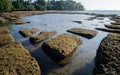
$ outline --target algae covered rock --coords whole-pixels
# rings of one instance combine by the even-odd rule
[[[38,65],[38,64],[35,59],[31,57],[29,53],[20,43],[16,42],[12,43],[10,43],[6,45],[0,47],[0,75],[40,75],[41,71],[40,73],[40,69]]]
[[[108,34],[102,41],[97,51],[96,57],[95,60],[95,65],[96,65],[94,69],[94,75],[119,75],[120,73],[120,34]]]
[[[10,33],[7,27],[0,27],[0,34],[5,34]]]
[[[90,39],[96,36],[98,32],[94,30],[85,29],[81,28],[74,28],[67,30],[67,31],[74,34],[80,35],[89,39]]]
[[[26,30],[22,30],[18,32],[24,37],[28,37],[35,33],[39,31],[40,30],[32,29],[24,29]]]
[[[42,48],[45,53],[53,60],[59,64],[62,65],[64,65],[68,63],[71,57],[75,51],[78,45],[80,45],[82,42],[79,37],[68,34],[64,34],[62,35],[61,35],[56,38],[54,38],[50,40],[47,42],[43,43]]]
[[[40,32],[38,35],[34,36],[31,36],[30,38],[30,42],[34,44],[34,43],[38,43],[44,40],[49,38],[57,33],[56,31],[44,31]]]

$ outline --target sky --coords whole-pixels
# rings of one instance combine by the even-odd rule
[[[87,10],[120,10],[120,0],[74,0],[80,2],[81,2],[86,9]]]

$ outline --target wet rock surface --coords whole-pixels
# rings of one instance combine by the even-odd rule
[[[20,25],[29,23],[31,22],[25,22],[21,20],[17,20],[13,22],[17,25],[19,25],[22,24]]]
[[[95,60],[95,65],[96,65],[94,69],[94,75],[119,75],[120,73],[120,34],[108,34],[102,41],[97,51],[96,57]]]
[[[30,42],[34,44],[34,43],[38,43],[44,41],[44,40],[49,38],[56,34],[58,32],[54,31],[43,31],[39,33],[39,34],[35,36],[31,36],[30,38]]]
[[[67,64],[75,51],[78,45],[79,45],[83,42],[79,39],[81,38],[79,38],[76,36],[75,36],[68,34],[64,34],[62,35],[61,35],[56,38],[54,38],[44,43],[43,42],[42,48],[47,55],[53,60],[58,63],[58,64],[63,65]]]
[[[73,28],[66,31],[68,31],[68,32],[82,36],[87,38],[90,39],[96,36],[98,32],[94,30],[85,29],[81,28]]]
[[[24,29],[26,30],[22,30],[18,32],[24,37],[28,37],[35,33],[39,31],[40,30],[34,29]]]
[[[13,42],[15,43],[10,43],[0,47],[0,75],[40,75],[41,71],[40,73],[40,69],[38,65],[38,64],[35,59],[31,57],[27,50],[19,43],[17,42]]]

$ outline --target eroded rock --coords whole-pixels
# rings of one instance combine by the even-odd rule
[[[21,20],[16,20],[14,21],[16,25],[19,25],[22,24],[20,25],[29,23],[31,22],[25,22]]]
[[[44,31],[40,32],[38,35],[34,36],[31,36],[30,39],[31,43],[34,43],[32,44],[42,42],[44,40],[49,38],[57,33],[56,31]]]
[[[15,43],[10,43],[6,45],[0,47],[0,75],[40,75],[41,73],[39,66],[37,62],[34,58],[30,56],[29,52],[19,43],[17,42],[13,42]]]
[[[69,31],[67,32],[73,33],[79,35],[80,35],[89,39],[90,39],[96,36],[98,32],[94,30],[85,29],[81,28],[73,28],[66,31]]]
[[[119,75],[120,73],[120,34],[108,34],[102,41],[97,51],[96,58],[95,59],[95,63],[96,65],[94,69],[94,75]]]
[[[79,38],[76,36],[75,36],[68,34],[64,34],[62,35],[61,35],[56,38],[54,38],[50,40],[47,42],[43,43],[42,48],[47,55],[53,60],[59,64],[62,65],[64,65],[68,63],[71,57],[75,51],[78,45],[79,45],[83,42],[79,39],[81,38]]]
[[[39,31],[40,30],[32,29],[24,29],[26,30],[22,30],[18,32],[24,37],[28,37],[35,33]]]
[[[82,21],[71,21],[77,23],[82,24]]]

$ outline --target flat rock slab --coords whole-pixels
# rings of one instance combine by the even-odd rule
[[[43,41],[44,40],[49,38],[57,33],[56,31],[44,31],[40,32],[38,35],[34,36],[31,36],[30,38],[30,42],[34,44],[34,43],[38,43]]]
[[[40,30],[32,29],[24,29],[26,30],[22,30],[18,32],[24,37],[28,37],[35,33],[39,31]]]
[[[7,27],[0,27],[0,34],[5,34],[10,33]]]
[[[96,57],[95,60],[95,65],[96,65],[94,69],[94,75],[119,75],[120,73],[120,34],[108,34],[102,41],[97,51]]]
[[[39,65],[38,64],[34,58],[30,56],[29,52],[19,43],[17,42],[13,42],[15,43],[10,43],[6,45],[0,47],[0,75],[40,75],[41,72],[40,71]]]
[[[102,28],[95,28],[95,29],[108,32],[116,33],[120,33],[120,29],[114,29]]]
[[[48,41],[49,42],[44,42],[42,46],[42,48],[47,55],[53,60],[59,64],[62,65],[64,65],[68,63],[71,57],[75,51],[78,45],[80,45],[82,42],[79,37],[68,34],[65,34],[61,35],[56,38],[54,38]]]
[[[82,24],[82,21],[71,21],[77,23]]]
[[[4,45],[11,42],[14,42],[14,39],[11,34],[7,33],[9,34],[0,34],[0,46]]]
[[[94,30],[85,29],[81,28],[74,28],[67,30],[67,31],[74,34],[80,35],[89,39],[90,39],[96,36],[98,32]]]
[[[120,29],[120,25],[105,25],[105,27],[112,29]]]

